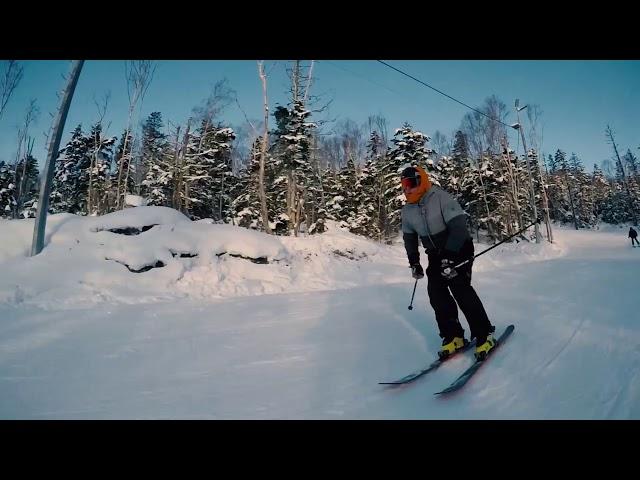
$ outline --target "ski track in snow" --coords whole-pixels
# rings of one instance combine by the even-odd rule
[[[567,348],[574,338],[579,332],[584,323],[585,323],[586,319],[582,319],[571,335],[561,347],[556,354],[553,355],[540,369],[543,370],[550,366],[565,350]]]

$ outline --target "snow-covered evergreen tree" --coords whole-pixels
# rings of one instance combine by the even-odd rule
[[[581,161],[576,154],[572,154],[569,161],[570,174],[575,188],[575,206],[578,223],[578,228],[589,228],[596,225],[595,206],[595,200],[593,196],[591,176],[587,174]]]
[[[161,112],[152,112],[142,125],[142,140],[141,151],[142,163],[145,169],[144,176],[144,180],[141,186],[141,195],[147,198],[149,205],[166,205],[166,199],[171,197],[168,188],[169,183],[168,179],[171,175],[170,169],[171,165],[166,162],[166,157],[168,146],[167,135],[162,132],[164,127]]]
[[[198,131],[191,136],[185,166],[186,172],[184,176],[187,189],[184,196],[189,200],[185,207],[193,219],[211,218],[218,221],[231,221],[230,205],[232,200],[230,194],[234,179],[231,163],[231,145],[235,135],[232,129],[220,125],[212,126],[205,120]]]
[[[160,151],[156,151],[156,156],[148,162],[146,175],[143,184],[147,192],[147,199],[148,205],[165,206],[173,207],[173,199],[175,195],[174,189],[175,185],[177,146],[178,141],[177,137],[179,132],[177,130],[176,137],[173,143],[166,141],[166,145]]]
[[[86,138],[83,134],[81,125],[77,125],[72,134],[71,138],[64,148],[60,149],[55,165],[55,170],[50,201],[50,209],[51,213],[67,212],[77,214],[86,214],[86,205],[88,186],[88,177],[87,173],[91,162]]]
[[[394,146],[387,154],[386,161],[382,169],[383,181],[383,198],[388,212],[383,232],[384,238],[388,240],[398,234],[401,224],[401,209],[405,201],[400,182],[400,173],[406,165],[420,166],[426,170],[430,176],[432,183],[439,184],[439,178],[434,174],[433,161],[428,157],[434,152],[426,146],[429,137],[418,131],[414,131],[410,124],[405,123],[402,127],[396,130],[392,142]]]
[[[16,202],[16,214],[17,218],[34,218],[36,213],[39,190],[38,172],[38,162],[31,154],[27,154],[17,165],[15,171],[15,182],[17,187]]]
[[[124,198],[126,194],[133,194],[135,190],[135,166],[132,161],[133,143],[133,134],[125,129],[116,149],[114,160],[115,167],[111,176],[111,186],[110,199],[111,203],[114,208],[118,205],[124,205]]]
[[[548,165],[549,173],[552,174],[556,173],[561,167],[560,163],[566,154],[566,153],[559,149],[558,149],[554,155],[548,154]]]
[[[602,204],[601,215],[602,221],[613,224],[617,224],[631,221],[632,217],[629,207],[628,197],[626,191],[620,183],[616,183],[608,196]]]
[[[558,221],[564,223],[571,221],[573,217],[572,206],[573,197],[569,195],[570,185],[568,174],[568,164],[566,158],[566,154],[562,149],[557,149],[553,157],[549,159],[550,169],[550,181],[548,190],[550,207],[550,215],[552,220]]]
[[[258,189],[261,148],[263,137],[258,137],[252,144],[249,155],[249,160],[244,168],[240,172],[234,184],[231,194],[232,198],[231,209],[234,224],[247,228],[262,230],[263,226]],[[265,163],[266,168],[269,164],[268,157]],[[268,178],[267,171],[264,176]]]
[[[526,181],[522,182],[524,188],[523,195],[526,190],[526,208],[524,209],[523,222],[528,225],[530,223],[536,220],[533,213],[533,209],[531,206],[531,191],[530,182],[533,182],[534,199],[538,218],[542,218],[544,210],[542,191],[542,182],[543,180],[540,175],[540,165],[537,151],[533,149],[529,149],[528,156],[529,168],[526,167],[526,160],[523,164],[523,174],[526,170]]]
[[[455,134],[454,144],[452,153],[451,158],[457,163],[467,164],[466,163],[470,157],[470,153],[468,143],[465,135],[462,131],[458,130]]]
[[[268,170],[265,170],[265,192],[270,221],[270,227],[275,235],[286,235],[289,230],[289,221],[287,213],[287,205],[286,201],[287,195],[287,173],[284,167],[284,162],[282,154],[283,148],[283,142],[279,139],[285,133],[285,126],[288,116],[288,111],[285,107],[277,106],[274,115],[277,127],[270,134],[270,138],[275,139],[270,148],[268,154],[269,155]]]
[[[15,177],[14,175],[15,169],[6,164],[2,161],[0,161],[0,217],[5,218],[12,218],[14,210],[17,204],[15,197]]]
[[[378,209],[376,199],[377,181],[375,159],[369,158],[363,167],[356,186],[356,203],[355,216],[350,222],[350,232],[378,240],[380,235],[379,226]]]
[[[274,135],[276,139],[272,152],[274,163],[275,178],[267,195],[273,204],[275,224],[274,232],[278,234],[291,233],[297,234],[299,227],[306,216],[311,215],[311,209],[304,202],[309,196],[308,190],[313,186],[315,174],[310,163],[310,142],[311,130],[315,128],[315,124],[307,121],[311,113],[301,100],[294,100],[290,108],[279,106],[274,111],[277,127]]]
[[[496,154],[491,155],[487,152],[475,168],[475,172],[471,176],[476,178],[477,184],[472,186],[471,194],[467,194],[467,198],[471,198],[471,205],[469,213],[474,217],[473,221],[476,227],[487,231],[489,237],[495,240],[500,240],[506,236],[509,231],[507,215],[504,209],[507,204],[506,194],[508,186],[505,177],[498,169],[500,162],[500,156]]]
[[[623,156],[622,160],[624,163],[627,175],[627,179],[631,201],[637,217],[640,215],[640,164],[636,156],[628,149],[626,154]]]
[[[591,186],[593,205],[593,214],[597,221],[602,218],[602,212],[605,206],[606,199],[611,195],[611,186],[609,182],[598,165],[594,163],[593,171],[591,178]]]
[[[323,233],[326,228],[326,220],[327,216],[325,188],[323,174],[321,164],[321,157],[319,153],[317,129],[313,128],[310,132],[309,169],[307,183],[304,195],[305,221],[306,231],[310,234],[314,234]]]
[[[327,202],[328,217],[338,222],[342,227],[351,228],[352,224],[357,216],[358,198],[360,188],[357,174],[354,162],[352,156],[347,160],[347,164],[337,173],[332,194]]]
[[[637,183],[639,179],[640,175],[640,164],[636,156],[628,149],[626,153],[622,158],[629,178],[632,182]]]
[[[87,190],[87,213],[90,215],[100,215],[108,212],[108,193],[110,186],[110,171],[113,154],[113,148],[116,141],[116,137],[107,137],[102,133],[102,123],[96,123],[92,128],[90,133],[86,139],[87,143],[88,153],[90,156],[90,168],[86,171],[81,172],[84,180],[88,175]]]
[[[383,182],[384,176],[382,170],[384,166],[386,148],[378,132],[374,130],[370,135],[366,148],[366,162],[363,168],[359,179],[357,215],[351,228],[351,232],[363,235],[381,242],[387,210],[383,194]]]

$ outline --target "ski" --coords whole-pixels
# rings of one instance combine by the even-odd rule
[[[447,394],[461,389],[495,351],[507,338],[514,330],[514,325],[509,325],[496,342],[496,346],[490,351],[486,359],[482,360],[477,360],[448,387],[441,391],[434,394],[436,395]]]
[[[427,367],[423,369],[413,372],[395,381],[387,382],[379,382],[380,385],[392,385],[390,386],[407,384],[436,369],[443,363],[455,356],[459,353],[467,350],[475,345],[475,339],[470,342],[457,351],[443,359],[439,358],[432,363]]]

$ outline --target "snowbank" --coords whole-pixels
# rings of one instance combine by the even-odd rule
[[[277,237],[235,226],[215,223],[210,219],[193,222],[176,210],[164,207],[139,206],[98,217],[85,217],[67,214],[52,215],[48,218],[44,250],[37,257],[29,257],[34,220],[0,220],[0,303],[37,305],[46,308],[75,308],[105,302],[141,303],[181,297],[214,298],[341,289],[369,285],[411,282],[405,252],[401,242],[385,245],[351,234],[329,221],[327,232],[320,235],[295,237]],[[495,268],[562,255],[562,245],[521,243],[501,245],[477,260],[475,271],[487,271]],[[476,254],[488,246],[476,244]],[[423,265],[427,265],[426,256],[422,254]]]

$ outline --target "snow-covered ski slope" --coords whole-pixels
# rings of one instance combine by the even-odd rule
[[[632,249],[624,228],[610,227],[593,232],[556,227],[554,245],[521,243],[500,246],[475,261],[473,283],[498,331],[514,322],[515,333],[461,391],[445,398],[434,396],[473,362],[470,350],[406,387],[388,389],[377,382],[396,379],[432,362],[440,345],[424,279],[419,282],[413,311],[407,310],[413,285],[402,244],[381,245],[332,227],[328,233],[313,237],[279,238],[207,221],[191,222],[173,210],[141,206],[94,219],[55,214],[48,221],[46,249],[38,257],[28,258],[33,220],[1,221],[0,229],[0,419],[640,419],[640,249]],[[127,227],[140,229],[151,224],[156,226],[135,236],[109,231]],[[157,265],[158,260],[165,265],[138,273],[130,272]]]

